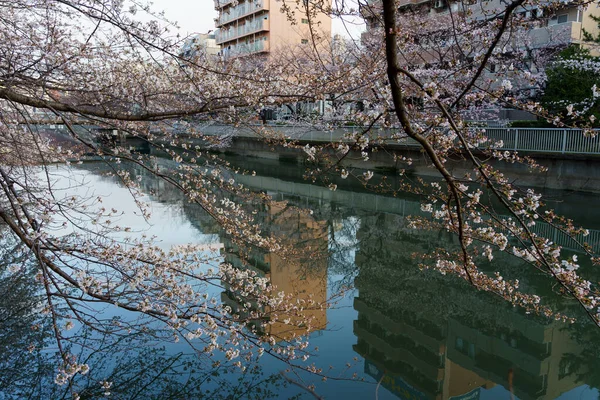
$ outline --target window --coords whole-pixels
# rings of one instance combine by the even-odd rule
[[[570,361],[562,358],[559,364],[559,380],[564,378],[572,373],[571,368],[572,370],[572,366]]]
[[[455,348],[460,351],[462,352],[464,348],[464,343],[462,338],[460,337],[456,337],[455,344]]]
[[[306,39],[302,39],[301,42],[303,44],[308,44],[308,40]]]
[[[302,18],[301,22],[304,24],[308,24],[309,23],[308,19]]]
[[[476,352],[475,345],[473,343],[469,343],[468,350],[468,356],[473,359],[475,358]]]
[[[559,24],[566,23],[568,20],[568,15],[566,14],[562,14],[564,15],[559,15],[557,18],[557,23]]]
[[[470,343],[470,342],[460,337],[456,337],[455,344],[455,349],[462,353],[466,355],[470,358],[474,359],[476,355],[476,348],[474,343]]]

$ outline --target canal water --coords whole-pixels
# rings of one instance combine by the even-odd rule
[[[298,250],[297,262],[290,264],[271,254],[254,254],[244,265],[222,228],[200,208],[183,200],[182,196],[140,168],[129,167],[133,179],[140,177],[142,191],[146,193],[153,217],[148,221],[136,214],[128,192],[113,178],[105,176],[108,168],[100,162],[74,166],[69,170],[95,195],[103,197],[107,208],[115,206],[128,212],[119,223],[149,236],[155,236],[163,248],[186,243],[202,244],[215,253],[214,265],[224,261],[261,272],[280,288],[293,287],[298,295],[322,299],[336,297],[331,309],[312,312],[318,329],[310,335],[311,363],[324,370],[327,379],[296,370],[266,355],[242,373],[212,365],[212,361],[190,351],[185,344],[140,337],[123,338],[99,348],[73,347],[72,353],[80,352],[95,369],[77,382],[82,398],[157,399],[231,398],[424,399],[598,399],[600,384],[600,330],[586,320],[572,300],[560,298],[546,278],[510,256],[497,256],[487,269],[520,279],[522,289],[536,292],[556,310],[579,318],[572,325],[525,313],[488,294],[477,291],[457,278],[419,269],[415,255],[431,253],[435,248],[455,246],[455,239],[444,232],[418,231],[410,228],[406,217],[420,213],[419,197],[409,194],[394,197],[365,191],[358,182],[340,181],[336,191],[303,180],[304,167],[272,160],[247,159],[230,156],[231,165],[256,173],[234,177],[252,190],[268,193],[276,202],[258,213],[266,231],[279,235]],[[48,333],[48,323],[39,318],[33,279],[15,283],[0,273],[0,319],[11,322],[0,325],[0,399],[25,398],[70,398],[69,389],[53,384],[55,374],[51,362],[56,349],[44,335]],[[592,238],[600,229],[600,219],[591,212],[596,197],[583,193],[554,191],[545,193],[551,206],[590,230]],[[225,288],[213,288],[209,295],[232,305],[238,300]],[[106,306],[99,311],[126,319],[131,317],[115,307]],[[73,335],[97,337],[76,325]],[[29,351],[32,343],[42,344],[43,352]],[[555,239],[569,249],[569,241],[558,234]],[[104,380],[112,382],[110,389],[100,388]],[[10,249],[11,241],[5,238],[4,249]],[[90,339],[90,344],[105,343]]]

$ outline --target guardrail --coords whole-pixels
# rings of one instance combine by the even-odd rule
[[[543,128],[507,128],[493,127],[477,128],[472,130],[485,130],[485,135],[489,140],[479,148],[491,148],[503,151],[515,151],[529,153],[552,154],[563,154],[600,155],[600,129],[591,130],[592,135],[585,135],[581,129]],[[235,127],[227,125],[209,124],[198,128],[206,135],[219,136],[225,135],[229,136],[251,138],[262,138],[266,134],[260,130],[266,128],[270,131],[286,137],[290,140],[313,142],[354,142],[351,137],[363,133],[366,127],[358,126],[348,126],[330,130],[318,130],[310,126],[294,125],[279,125],[270,123],[266,125],[257,124],[240,127]],[[405,136],[400,136],[399,129],[382,129],[378,127],[372,127],[372,134],[383,140],[383,144],[390,145],[417,148],[421,146],[414,140]],[[504,142],[502,146],[494,147],[500,141]]]
[[[581,129],[541,128],[511,128],[487,127],[485,128],[472,128],[486,131],[484,134],[488,139],[487,146],[482,144],[481,148],[493,147],[495,143],[502,141],[504,145],[495,149],[531,153],[574,154],[600,155],[600,129],[592,130],[592,135],[585,135]],[[280,131],[292,140],[301,140],[317,142],[351,141],[345,137],[351,133],[361,133],[365,128],[358,126],[350,126],[328,131],[319,131],[308,127],[296,126],[274,125],[270,124],[266,126],[272,130]],[[384,138],[386,144],[413,147],[420,147],[418,143],[412,139],[407,137],[394,138],[395,130],[386,130],[374,129],[378,134],[380,138]],[[252,129],[237,128],[232,132],[235,136],[244,137],[259,137]]]
[[[485,134],[491,141],[495,142],[502,140],[504,143],[503,150],[565,154],[600,154],[600,130],[592,130],[593,136],[585,136],[582,130],[578,129],[542,128],[485,128]]]

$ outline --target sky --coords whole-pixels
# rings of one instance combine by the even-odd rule
[[[214,20],[218,15],[214,8],[214,4],[213,0],[153,0],[153,7],[155,11],[164,11],[167,19],[177,21],[180,27],[180,32],[184,35],[195,33],[206,33],[210,30],[215,30],[215,24]]]
[[[214,8],[214,0],[153,0],[153,9],[157,11],[164,11],[166,19],[177,21],[180,27],[180,33],[184,36],[194,33],[206,33],[210,30],[216,30],[214,20],[218,15]],[[361,20],[351,24],[345,24],[353,37],[358,38],[364,27]],[[333,34],[339,33],[340,35],[348,36],[341,20],[333,20]]]

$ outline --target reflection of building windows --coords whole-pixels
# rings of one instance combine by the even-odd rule
[[[571,360],[565,359],[564,358],[560,360],[559,367],[559,374],[557,378],[562,379],[569,375],[573,372],[575,372],[576,368],[571,368],[573,367],[572,362]]]
[[[475,347],[474,343],[470,343],[470,342],[460,337],[457,337],[455,343],[455,348],[462,353],[466,355],[470,358],[474,359],[476,351],[475,352]]]

